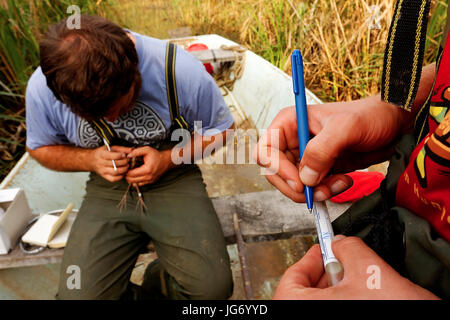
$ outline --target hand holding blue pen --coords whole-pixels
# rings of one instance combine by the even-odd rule
[[[301,159],[303,157],[303,153],[309,140],[309,129],[307,115],[307,107],[305,91],[303,69],[303,62],[301,54],[299,50],[295,49],[291,56],[292,77],[293,83],[293,90],[295,95],[296,113],[297,117],[298,133],[300,157]],[[304,190],[307,207],[310,212],[312,211],[313,203],[313,188],[305,185]]]
[[[343,269],[340,263],[333,254],[331,247],[331,242],[334,236],[327,208],[324,203],[318,202],[314,206],[313,199],[313,188],[305,185],[304,191],[307,207],[310,212],[314,209],[314,213],[317,232],[320,244],[324,266],[328,281],[330,286],[335,285],[343,278]],[[300,158],[302,158],[304,151],[309,140],[309,130],[307,112],[306,96],[305,92],[302,57],[300,51],[297,49],[293,51],[291,58],[293,86],[295,97],[297,124]]]

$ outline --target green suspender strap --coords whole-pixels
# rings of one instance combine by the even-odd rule
[[[101,119],[93,121],[90,121],[91,126],[92,126],[100,138],[104,139],[110,146],[113,145],[129,146],[129,147],[133,146],[129,142],[120,138],[117,134],[113,127],[106,122],[102,117]]]
[[[88,122],[90,123],[90,124],[96,132],[99,137],[103,140],[107,142],[110,146],[115,145],[123,146],[128,147],[137,147],[132,143],[119,137],[114,128],[109,124],[102,118],[101,119]]]
[[[428,15],[430,8],[430,4],[431,0],[398,0],[395,8],[394,15],[390,28],[385,52],[381,88],[381,95],[383,100],[397,105],[409,111],[416,96],[421,75],[424,53],[426,36]]]
[[[179,128],[188,130],[189,128],[187,123],[181,115],[179,110],[176,81],[175,73],[176,51],[176,46],[172,43],[168,42],[166,49],[166,85],[168,101],[170,113],[172,124],[172,131]]]

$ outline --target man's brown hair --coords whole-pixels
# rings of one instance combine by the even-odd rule
[[[107,115],[109,108],[121,97],[129,91],[133,83],[135,84],[135,93],[139,92],[141,80],[138,68],[138,58],[136,49],[133,42],[122,28],[112,22],[100,17],[87,15],[80,15],[80,29],[67,29],[66,19],[50,27],[44,38],[40,43],[40,64],[43,72],[46,77],[48,86],[52,91],[57,99],[68,105],[74,113],[88,120],[95,120]]]

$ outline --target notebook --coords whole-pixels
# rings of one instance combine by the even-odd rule
[[[44,247],[47,246],[51,248],[60,248],[65,247],[70,231],[72,225],[75,219],[75,216],[69,216],[73,209],[73,205],[71,202],[59,216],[48,214],[41,216],[22,237],[23,242]]]

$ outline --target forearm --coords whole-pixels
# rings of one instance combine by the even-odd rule
[[[53,145],[49,146],[44,146],[33,150],[26,148],[30,155],[46,168],[57,171],[92,171],[92,153],[94,149],[86,149],[68,145]]]
[[[420,81],[417,93],[410,112],[403,109],[399,107],[396,107],[400,115],[401,123],[401,133],[407,133],[412,132],[416,116],[422,106],[426,100],[432,88],[435,77],[436,67],[435,63],[423,67]]]
[[[385,127],[392,131],[390,135],[392,139],[400,134],[410,133],[413,128],[415,118],[420,108],[424,103],[428,96],[433,84],[435,73],[435,64],[430,64],[423,68],[422,74],[417,94],[411,109],[411,111],[407,111],[398,106],[383,101],[380,94],[363,99],[350,102],[350,104],[356,104],[353,106],[367,114],[369,123],[374,120],[370,118],[376,115],[380,112],[384,113],[389,119],[388,123],[396,123],[392,126],[387,126]]]

